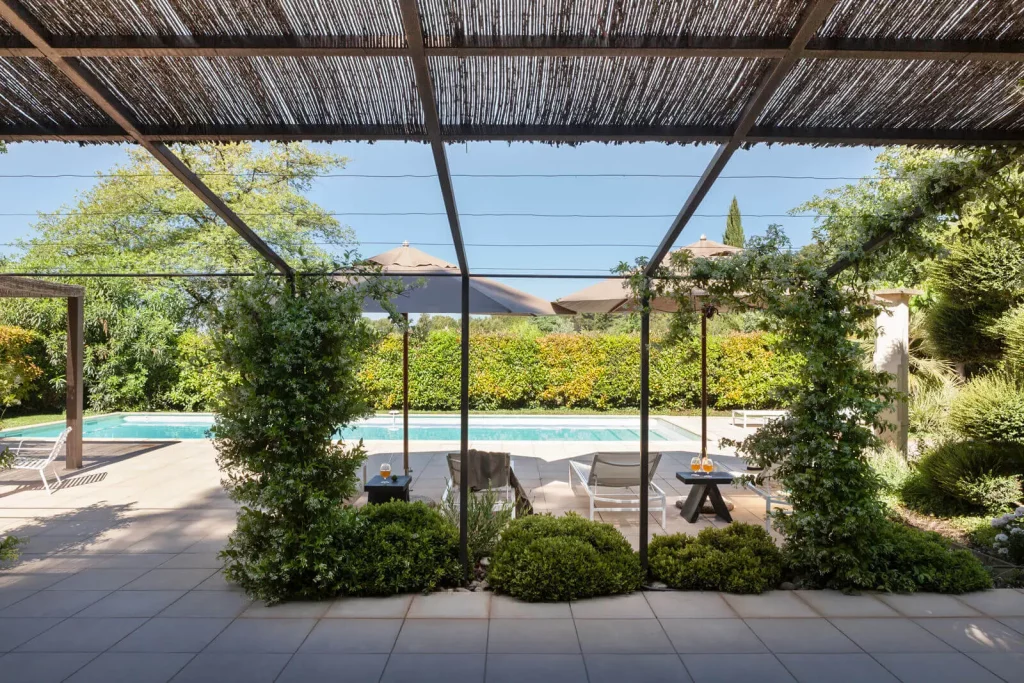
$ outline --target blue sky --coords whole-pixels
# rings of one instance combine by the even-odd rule
[[[651,254],[697,180],[693,178],[453,178],[471,270],[479,272],[576,270],[604,274],[623,260]],[[456,261],[445,216],[358,216],[362,212],[444,212],[437,179],[322,178],[309,195],[354,230],[365,257],[407,241],[452,262]],[[452,174],[625,173],[700,175],[715,147],[672,146],[659,144],[552,146],[538,144],[475,143],[448,147]],[[809,241],[813,220],[805,218],[765,216],[786,213],[815,194],[846,182],[838,180],[721,178],[697,212],[716,216],[693,218],[676,244],[685,246],[703,234],[720,241],[731,197],[738,196],[746,235],[761,234],[770,223],[780,223],[797,247]],[[877,148],[828,149],[760,146],[736,153],[723,175],[860,176],[870,174]],[[8,154],[0,155],[0,174],[98,173],[125,159],[125,146],[82,147],[59,143],[23,143],[8,146]],[[361,174],[429,174],[435,172],[429,148],[421,144],[384,142],[335,144],[330,149],[349,158],[348,171]],[[58,210],[95,181],[88,179],[0,178],[3,213],[32,213]],[[516,280],[509,283],[550,300],[590,284],[595,280]],[[615,214],[665,214],[663,218],[545,218],[475,217],[467,214],[496,212]],[[0,245],[31,234],[32,217],[0,216]],[[572,247],[517,247],[512,245],[579,244]]]

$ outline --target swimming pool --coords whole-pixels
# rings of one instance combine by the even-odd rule
[[[639,417],[527,416],[470,416],[469,438],[474,441],[639,441],[640,423]],[[213,424],[213,414],[118,414],[84,419],[83,437],[89,439],[149,439],[170,440],[210,438],[209,430]],[[410,418],[410,441],[457,441],[460,437],[459,418],[454,416],[416,416]],[[375,416],[359,422],[340,434],[346,440],[402,440],[401,416]],[[650,420],[650,441],[685,441],[697,439],[697,435],[657,418]],[[0,438],[54,438],[63,430],[63,423],[49,425],[12,429],[0,432]]]

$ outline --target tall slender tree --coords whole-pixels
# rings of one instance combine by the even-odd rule
[[[741,215],[736,197],[734,195],[729,210],[723,240],[724,244],[741,248],[745,246],[745,239]]]

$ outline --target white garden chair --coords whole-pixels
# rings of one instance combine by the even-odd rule
[[[572,489],[574,472],[589,497],[589,518],[593,521],[595,511],[620,512],[634,512],[640,510],[642,482],[639,453],[600,452],[592,454],[590,464],[570,459],[569,485]],[[662,453],[649,453],[649,500],[656,504],[648,508],[650,512],[661,512],[661,525],[664,530],[667,522],[666,515],[667,505],[665,492],[653,481]],[[614,507],[596,506],[596,502],[611,503]],[[627,489],[627,492],[610,492],[606,489]],[[601,491],[601,486],[607,490]]]
[[[66,446],[66,440],[72,429],[68,426],[58,437],[52,447],[24,447],[24,440],[19,442],[17,446],[11,449],[14,457],[12,465],[14,469],[34,470],[38,471],[48,494],[53,495],[44,473],[45,468],[52,465],[52,470],[58,484],[61,483],[55,463],[56,458]],[[48,455],[32,455],[46,453]]]
[[[760,472],[756,477],[755,481],[746,482],[746,488],[757,494],[765,500],[765,530],[771,532],[771,515],[773,506],[791,506],[791,502],[787,491],[779,487],[775,474],[775,465]]]

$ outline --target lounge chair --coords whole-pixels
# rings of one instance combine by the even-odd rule
[[[642,487],[639,453],[598,452],[593,454],[591,463],[587,464],[573,460],[569,461],[570,468],[569,481],[570,489],[573,484],[573,472],[577,476],[588,495],[590,502],[589,518],[593,521],[595,511],[626,512],[640,511],[640,492],[619,493],[600,491],[601,486],[607,489],[626,489]],[[661,527],[665,530],[667,521],[666,514],[667,506],[665,492],[653,482],[653,476],[660,462],[661,453],[650,453],[649,457],[650,493],[649,500],[657,502],[661,506],[650,507],[649,512],[661,511],[662,515]],[[595,507],[596,502],[630,505],[627,507]]]
[[[788,492],[778,487],[775,477],[775,467],[773,466],[758,473],[755,481],[746,483],[746,488],[754,492],[765,500],[765,530],[771,532],[771,518],[772,506],[792,505],[788,496]]]
[[[532,506],[526,493],[515,476],[513,459],[509,453],[490,452],[470,450],[468,454],[471,465],[468,472],[469,488],[471,492],[490,490],[498,492],[501,498],[495,505],[495,509],[511,509],[513,517],[525,514],[532,514]],[[461,453],[449,453],[447,457],[449,477],[443,498],[447,499],[461,481]]]
[[[38,471],[48,494],[53,494],[49,486],[44,472],[45,468],[52,465],[52,471],[59,485],[61,482],[54,462],[57,456],[65,447],[67,438],[72,429],[68,426],[58,437],[52,447],[24,447],[25,440],[20,441],[17,446],[11,449],[14,459],[12,465],[13,469],[21,469]],[[27,453],[46,453],[46,455],[24,455]]]
[[[784,410],[756,410],[738,409],[732,411],[732,416],[731,421],[733,426],[737,426],[737,419],[742,419],[742,427],[746,428],[749,423],[760,422],[761,426],[767,424],[769,421],[782,418],[788,415],[788,411]]]

